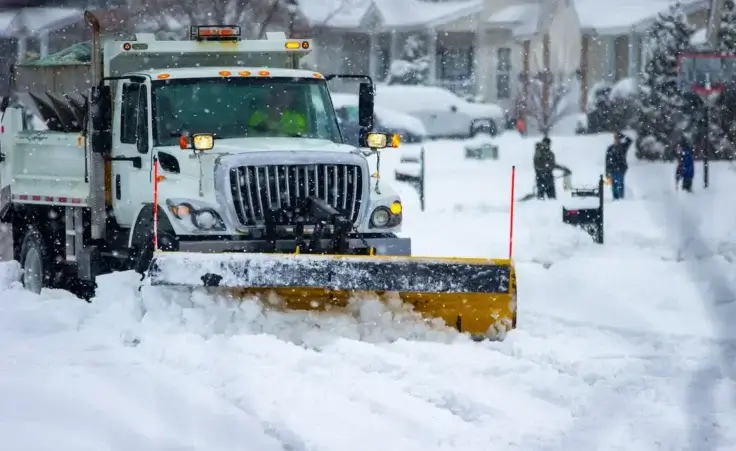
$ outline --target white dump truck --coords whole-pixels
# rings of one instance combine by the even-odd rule
[[[0,146],[0,220],[12,226],[14,257],[22,264],[24,287],[38,293],[45,287],[64,288],[87,300],[93,298],[98,274],[134,269],[158,284],[279,289],[302,305],[308,296],[333,299],[336,291],[400,292],[419,296],[425,312],[434,307],[425,293],[462,294],[453,298],[470,328],[482,334],[501,323],[508,330],[515,303],[511,262],[412,259],[410,238],[399,237],[403,211],[400,198],[368,165],[381,149],[398,146],[398,137],[373,131],[373,83],[367,76],[360,78],[361,149],[344,143],[326,84],[331,77],[298,68],[300,59],[313,49],[310,39],[289,39],[281,32],[259,40],[241,40],[238,26],[192,26],[190,41],[161,41],[141,33],[131,40],[102,40],[98,19],[87,11],[86,18],[93,30],[90,63],[67,64],[39,61],[14,67],[13,79],[14,98],[44,120],[48,131],[23,130],[23,110],[3,104]],[[445,301],[439,314],[456,325],[458,313]],[[468,292],[478,299],[467,303]]]

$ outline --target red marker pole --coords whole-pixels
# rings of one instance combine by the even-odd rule
[[[511,259],[513,254],[513,234],[514,230],[515,200],[515,166],[512,166],[511,177],[511,191],[510,206],[509,229],[509,239],[508,258]]]
[[[158,169],[158,163],[157,158],[154,158],[153,165],[153,240],[154,252],[158,250],[158,185],[159,180]]]

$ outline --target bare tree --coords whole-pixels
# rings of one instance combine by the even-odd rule
[[[537,68],[537,73],[530,73],[527,80],[522,80],[523,90],[526,94],[526,111],[536,123],[539,130],[546,137],[562,118],[576,112],[578,108],[576,88],[578,76],[578,71],[565,72],[560,68],[556,73],[550,69],[550,61],[551,57],[547,45],[541,55],[544,62],[540,64],[538,53],[534,53],[533,67]],[[560,61],[565,61],[564,55],[555,55],[561,56]],[[565,65],[558,65],[559,68]]]
[[[244,38],[259,38],[264,36],[269,27],[273,26],[285,31],[292,30],[295,21],[299,19],[295,0],[209,0],[205,2],[189,0],[129,0],[129,7],[132,14],[138,18],[139,27],[148,31],[166,33],[181,38],[188,32],[191,25],[239,25]]]
[[[527,97],[527,111],[536,122],[541,133],[546,136],[562,118],[577,111],[578,105],[574,98],[574,75],[564,74],[540,74],[528,80]]]
[[[286,32],[288,36],[294,36],[295,30],[302,31],[328,25],[333,18],[354,6],[357,0],[324,0],[333,6],[328,14],[317,23],[311,22],[307,19],[300,8],[297,0],[210,0],[206,1],[184,0],[128,0],[128,5],[132,15],[137,18],[140,27],[152,32],[165,33],[173,37],[183,38],[192,24],[211,25],[217,24],[226,25],[240,25],[244,39],[264,38],[266,32],[271,28]]]

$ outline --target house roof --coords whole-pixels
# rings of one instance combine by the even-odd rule
[[[633,31],[642,31],[649,26],[659,13],[666,12],[674,0],[617,0],[613,3],[609,0],[574,0],[583,30],[595,32],[599,34],[608,35],[624,34]],[[688,13],[709,7],[710,0],[681,0],[684,11]]]
[[[31,35],[36,35],[45,31],[52,31],[64,28],[82,20],[83,16],[83,10],[75,8],[22,8],[18,9],[0,12],[0,36],[17,36],[25,33]]]
[[[491,15],[486,21],[486,24],[493,28],[503,28],[512,31],[513,36],[518,38],[531,36],[539,33],[548,28],[553,20],[562,0],[537,0],[533,2],[511,5],[505,7]]]
[[[312,27],[322,27],[344,29],[357,29],[362,25],[371,12],[375,12],[380,18],[380,27],[389,30],[423,28],[443,25],[471,14],[479,13],[482,9],[482,0],[453,0],[435,3],[418,0],[297,0],[299,4],[301,13],[309,22]]]
[[[675,0],[617,0],[613,2],[609,0],[573,0],[583,30],[603,35],[617,35],[646,29],[656,17],[658,13],[665,12]],[[492,14],[486,21],[490,27],[508,29],[516,36],[530,35],[537,32],[550,13],[546,12],[554,6],[554,2],[543,1],[532,3],[509,5]],[[708,3],[717,2],[723,0],[680,0],[686,13],[692,12],[709,7]]]
[[[541,5],[536,3],[520,4],[507,6],[492,14],[486,21],[488,25],[494,28],[501,28],[510,30],[516,36],[529,35],[535,33],[538,27],[541,10]]]

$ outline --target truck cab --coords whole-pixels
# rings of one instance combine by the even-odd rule
[[[324,75],[299,69],[299,60],[312,49],[312,41],[287,39],[282,33],[269,33],[266,39],[241,42],[239,27],[193,27],[190,41],[158,41],[151,35],[138,35],[135,40],[102,42],[94,16],[88,18],[94,29],[90,64],[29,64],[16,67],[13,86],[19,98],[44,119],[49,131],[23,131],[21,109],[4,107],[0,143],[0,220],[13,226],[15,256],[24,268],[24,284],[35,292],[44,287],[64,287],[87,299],[93,294],[96,275],[131,268],[144,273],[154,251],[221,252],[292,252],[411,255],[410,239],[399,237],[402,217],[401,200],[389,185],[382,182],[377,168],[381,149],[399,146],[397,137],[373,131],[373,85],[368,77],[360,77],[362,148],[344,144]]]

